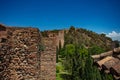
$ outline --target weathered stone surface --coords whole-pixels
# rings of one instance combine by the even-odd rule
[[[1,27],[0,25],[0,29],[3,29],[1,30],[0,31],[0,80],[40,80],[39,76],[40,72],[40,59],[37,58],[40,58],[40,53],[38,47],[41,41],[41,37],[38,29],[32,28],[19,28]],[[6,42],[5,40],[6,38]]]
[[[43,39],[44,43],[45,47],[46,46],[45,50],[44,50],[42,54],[41,52],[41,80],[56,80],[56,64],[55,66],[56,62],[56,41],[52,40],[55,39],[51,37],[49,38],[45,39],[47,38],[43,38],[44,40]]]
[[[56,47],[59,47],[59,43],[61,43],[62,48],[64,44],[64,31],[59,31],[59,33],[58,34],[50,32],[47,37],[41,37],[40,31],[38,29],[34,28],[26,28],[8,27],[3,26],[5,25],[0,25],[0,80],[56,80]],[[41,46],[41,40],[43,40],[43,45],[45,46]],[[44,51],[40,49],[42,48],[40,47],[44,47],[45,48]]]
[[[43,37],[42,39],[45,47],[45,49],[41,54],[41,80],[56,80],[56,48],[59,47],[59,43],[61,43],[62,48],[64,44],[64,31],[59,31],[58,34],[52,33],[51,34],[48,30],[48,32],[47,35],[48,33],[47,37]]]

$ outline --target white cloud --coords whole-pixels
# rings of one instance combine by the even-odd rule
[[[112,38],[114,40],[119,40],[120,42],[120,33],[118,33],[114,31],[113,31],[110,33],[106,34],[106,36]]]

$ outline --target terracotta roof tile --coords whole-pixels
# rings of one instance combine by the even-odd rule
[[[101,68],[102,64],[103,64],[107,61],[112,59],[114,57],[111,56],[109,56],[97,62],[98,66],[100,66]]]
[[[116,80],[120,80],[120,47],[113,49],[113,51],[110,51],[102,53],[98,55],[94,55],[90,56],[95,60],[93,61],[97,61],[95,62],[97,65],[99,70],[102,70],[100,69],[104,70],[105,73],[109,73],[109,72],[113,75]]]
[[[106,69],[104,70],[108,69],[109,70],[112,66],[116,65],[119,61],[119,59],[112,57],[113,58],[107,61],[102,65],[103,69]]]
[[[113,74],[118,75],[116,76],[120,76],[120,60],[119,63],[118,63],[110,68],[110,72]]]

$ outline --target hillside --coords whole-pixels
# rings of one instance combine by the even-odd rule
[[[99,34],[95,33],[95,32],[80,28],[76,29],[75,29],[72,25],[68,31],[66,31],[65,38],[65,44],[77,44],[82,45],[88,48],[92,46],[98,46],[104,48],[106,50],[110,50],[112,47],[112,39],[108,37],[105,36],[105,34]]]
[[[87,48],[91,47],[92,46],[97,46],[102,47],[106,50],[108,50],[112,49],[113,45],[113,42],[111,38],[105,36],[105,34],[99,34],[92,31],[81,28],[76,28],[72,26],[67,30],[64,30],[64,34],[65,32],[64,36],[65,44],[64,42],[65,46],[67,44],[77,44],[85,46]],[[47,30],[45,31],[41,31],[42,36],[44,37],[48,37],[51,33],[55,35],[59,35],[57,34],[62,30],[49,30],[51,31]]]

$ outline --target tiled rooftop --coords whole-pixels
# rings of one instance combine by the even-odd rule
[[[98,55],[94,55],[90,56],[94,59],[94,63],[97,65],[99,70],[103,70],[105,73],[109,73],[113,75],[116,80],[120,80],[120,47],[116,48],[111,51],[105,52]]]

